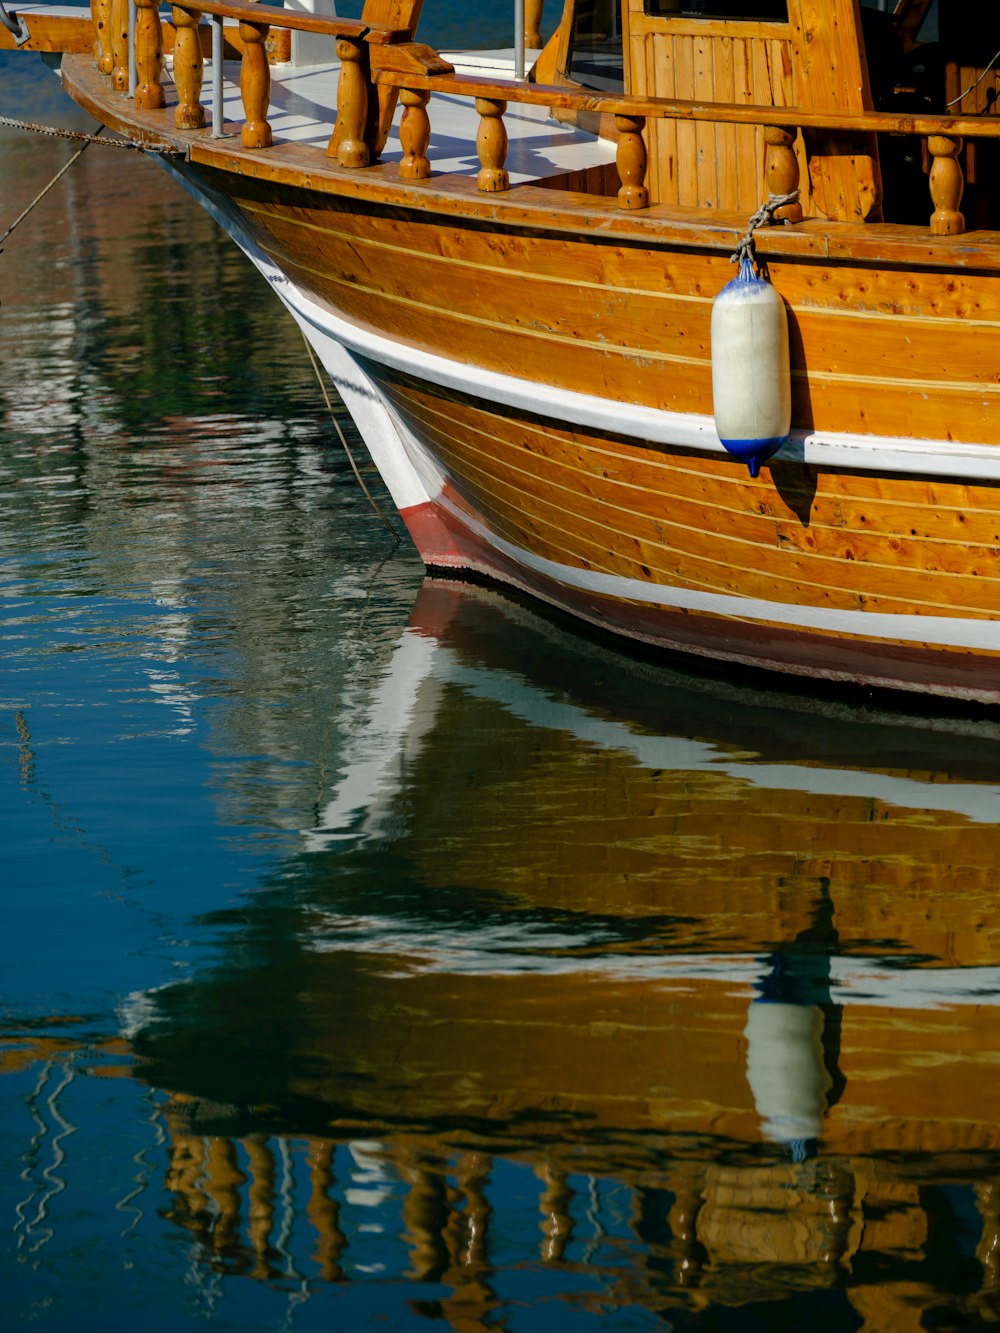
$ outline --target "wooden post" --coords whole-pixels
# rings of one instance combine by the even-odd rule
[[[371,161],[371,152],[364,136],[368,117],[368,80],[364,66],[363,42],[345,38],[337,38],[336,49],[341,65],[337,96],[338,106],[337,126],[327,150],[329,156],[336,155],[340,166],[351,169],[367,167]]]
[[[962,148],[962,137],[930,135],[928,139],[928,149],[932,159],[930,174],[930,191],[935,210],[930,219],[931,235],[956,235],[965,232],[965,222],[963,214],[959,211],[964,187],[964,181],[961,166],[956,159]]]
[[[203,59],[199,29],[201,15],[195,10],[190,10],[174,5],[170,11],[176,31],[174,54],[174,78],[178,93],[178,104],[175,110],[175,128],[185,130],[204,128],[206,123],[205,109],[200,102],[203,80]]]
[[[163,57],[163,35],[158,9],[158,0],[136,0],[135,49],[137,84],[135,95],[135,104],[138,109],[159,109],[165,105],[165,94],[160,81]]]
[[[240,89],[246,120],[242,130],[241,142],[245,148],[266,148],[272,145],[272,134],[267,118],[270,89],[270,73],[264,44],[270,28],[266,23],[239,22],[239,34],[245,45],[241,66]]]
[[[794,150],[796,134],[795,129],[769,126],[763,128],[763,137],[767,146],[765,171],[767,187],[771,195],[786,195],[799,188],[800,178],[799,163]],[[796,202],[775,210],[774,219],[798,222],[802,220],[803,211],[800,203]]]
[[[105,74],[111,74],[114,66],[111,50],[110,36],[111,14],[111,0],[92,0],[91,6],[92,18],[97,38],[95,45],[95,61],[99,70]]]
[[[127,95],[129,89],[128,18],[128,0],[110,0],[110,47],[112,68],[111,73],[114,90]]]
[[[307,1205],[307,1215],[316,1233],[316,1244],[313,1257],[319,1266],[323,1280],[331,1282],[344,1280],[341,1260],[348,1241],[340,1226],[340,1206],[331,1194],[334,1183],[333,1168],[336,1147],[332,1141],[324,1139],[310,1139],[307,1161],[312,1191]]]
[[[243,1141],[250,1162],[251,1176],[248,1192],[248,1229],[256,1260],[252,1275],[256,1278],[263,1279],[272,1276],[270,1261],[270,1237],[274,1226],[276,1195],[276,1166],[274,1154],[265,1135],[253,1134]]]
[[[630,210],[644,208],[649,205],[649,195],[644,183],[647,167],[646,147],[642,135],[645,117],[615,115],[615,125],[619,132],[617,152],[617,167],[621,183],[618,195],[619,206]]]
[[[212,1244],[217,1253],[227,1254],[238,1241],[240,1211],[242,1204],[241,1188],[248,1180],[239,1166],[235,1144],[231,1138],[213,1136],[206,1140],[206,1154],[202,1187],[212,1204],[216,1214],[212,1232]]]
[[[400,139],[404,154],[400,167],[400,176],[405,179],[424,179],[430,175],[431,169],[427,155],[430,133],[430,123],[426,109],[430,96],[428,91],[400,89],[400,100],[405,108],[400,126]]]
[[[475,104],[480,120],[477,136],[477,147],[481,168],[477,180],[479,190],[486,192],[502,192],[509,189],[509,176],[505,166],[508,144],[508,137],[503,121],[503,115],[507,107],[506,101],[476,97]]]
[[[525,0],[525,44],[528,49],[539,49],[543,46],[543,42],[540,31],[543,7],[543,0]]]
[[[541,1224],[544,1239],[541,1248],[541,1259],[543,1263],[559,1262],[563,1260],[574,1229],[574,1223],[570,1210],[575,1193],[568,1183],[567,1173],[559,1166],[547,1162],[535,1171],[543,1182],[545,1187],[540,1199],[540,1209],[543,1220]]]

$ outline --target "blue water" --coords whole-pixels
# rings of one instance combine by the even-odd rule
[[[4,244],[0,262],[0,1302],[5,1327],[189,1329],[543,1329],[992,1327],[1000,1320],[1000,1022],[1000,925],[994,908],[1000,851],[1000,721],[909,712],[884,702],[762,690],[710,671],[640,659],[499,591],[428,579],[406,537],[397,545],[356,484],[296,330],[237,252],[151,162],[92,148]],[[0,132],[3,229],[70,154],[65,143]],[[3,59],[3,111],[86,126],[40,63]],[[473,36],[467,12],[428,5],[426,38],[448,47]],[[476,38],[506,41],[506,6],[478,6]],[[379,504],[391,507],[348,420],[342,426]]]

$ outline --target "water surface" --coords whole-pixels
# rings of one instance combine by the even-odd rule
[[[0,1310],[10,1326],[276,1329],[873,1329],[993,1327],[1000,1318],[1000,913],[1000,723],[902,714],[881,704],[771,693],[635,659],[504,593],[425,578],[409,542],[396,545],[357,487],[295,329],[245,262],[151,162],[91,149],[0,253],[0,839]],[[67,145],[3,134],[0,145],[7,222],[68,157]],[[79,125],[39,65],[6,60],[3,88],[36,115]]]

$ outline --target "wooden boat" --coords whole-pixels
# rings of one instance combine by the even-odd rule
[[[367,0],[359,21],[207,1],[159,15],[151,0],[136,0],[131,98],[125,0],[95,0],[92,21],[27,7],[28,47],[62,49],[66,91],[104,124],[153,150],[253,259],[304,330],[347,404],[426,564],[501,580],[604,628],[654,646],[808,677],[1000,702],[1000,371],[1000,191],[992,165],[998,144],[993,29],[965,2],[941,7],[934,41],[926,40],[930,0],[899,0],[891,16],[849,0],[646,0],[566,5],[528,80],[484,58],[444,58],[416,40],[421,0]],[[722,447],[713,417],[711,309],[733,272],[731,257],[761,201],[799,190],[754,240],[788,315],[791,410],[789,439],[755,478]],[[203,87],[206,17],[223,54]],[[762,365],[751,384],[767,384],[782,368]]]

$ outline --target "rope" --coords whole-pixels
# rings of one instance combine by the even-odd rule
[[[334,411],[324,379],[322,375],[311,345],[303,332],[303,337],[312,367],[319,383],[329,414],[355,477],[370,504],[392,535],[397,545],[401,544],[401,538],[369,490],[358,468],[351,450]]]
[[[796,189],[787,194],[777,195],[771,194],[768,199],[749,220],[747,231],[731,257],[732,262],[738,264],[747,261],[756,267],[757,263],[753,235],[756,228],[764,224],[773,225],[774,221],[773,215],[780,208],[795,202],[799,196],[799,190]]]
[[[96,141],[98,136],[88,136],[89,141],[83,144],[72,156],[11,224],[0,238],[0,247],[4,243],[20,223],[25,219],[65,173],[69,170],[89,146],[90,141]],[[98,133],[103,133],[103,127]]]
[[[965,89],[956,97],[949,101],[945,105],[947,110],[959,103],[979,86],[993,68],[1000,56],[1000,50],[998,50],[977,80]]]
[[[89,143],[100,143],[106,146],[140,152],[152,151],[170,153],[177,150],[166,148],[149,149],[146,145],[133,141],[106,139],[99,137],[103,132],[104,127],[95,135],[27,122],[6,117],[0,115],[0,125],[12,128],[25,130],[50,136]]]

